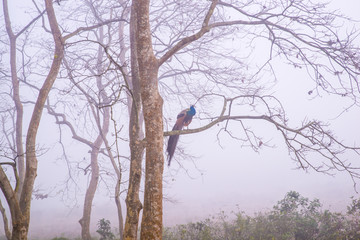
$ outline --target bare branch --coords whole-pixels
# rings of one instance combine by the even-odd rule
[[[181,49],[183,48],[192,42],[193,42],[199,39],[206,33],[210,30],[209,22],[211,17],[218,2],[218,0],[212,0],[212,2],[206,15],[203,22],[201,29],[196,33],[190,36],[184,38],[168,51],[160,58],[158,62],[159,66],[160,66],[172,56]]]
[[[67,40],[72,37],[82,32],[86,31],[90,31],[94,29],[98,28],[102,26],[107,25],[111,23],[124,21],[125,22],[129,22],[125,19],[109,19],[111,20],[104,21],[100,23],[96,24],[92,26],[86,27],[81,27],[76,30],[73,32],[64,36],[64,40]]]
[[[312,169],[318,172],[329,174],[334,170],[347,172],[355,185],[356,179],[360,179],[360,166],[355,165],[343,158],[346,153],[351,153],[356,157],[360,156],[360,147],[354,146],[349,146],[336,139],[330,131],[325,129],[328,126],[319,121],[304,121],[300,127],[296,128],[288,126],[283,110],[277,110],[266,101],[264,97],[253,95],[254,96],[247,95],[230,98],[226,98],[222,96],[224,100],[224,104],[220,115],[216,117],[211,117],[211,122],[199,128],[177,131],[164,132],[164,136],[190,134],[204,131],[222,122],[226,123],[225,127],[221,129],[235,139],[246,142],[256,151],[265,144],[256,134],[245,126],[243,121],[250,120],[261,120],[269,123],[279,131],[289,151],[290,156],[297,162],[302,169]],[[266,107],[266,114],[262,115],[237,115],[232,113],[232,102],[240,98],[249,99],[259,99]],[[245,139],[240,139],[227,130],[227,125],[229,121],[239,121],[244,131]],[[309,154],[318,154],[321,158],[327,160],[316,164],[314,159],[309,157]],[[224,114],[228,105],[228,114]]]
[[[34,23],[41,17],[46,13],[46,10],[43,10],[38,16],[33,19],[21,30],[15,35],[16,39],[18,37],[24,32]]]

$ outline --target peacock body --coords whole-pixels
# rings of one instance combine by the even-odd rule
[[[193,117],[196,113],[196,111],[193,105],[188,109],[186,109],[180,112],[177,116],[177,120],[172,130],[173,131],[178,130],[182,130],[184,126],[188,126],[191,122]],[[169,138],[167,147],[168,157],[168,164],[170,167],[171,160],[173,156],[179,139],[179,135],[171,135]]]

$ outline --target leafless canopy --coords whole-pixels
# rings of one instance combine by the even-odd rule
[[[319,120],[304,120],[300,126],[292,126],[281,103],[271,90],[277,79],[276,66],[281,62],[308,73],[308,79],[313,81],[313,88],[308,90],[308,94],[315,99],[318,95],[331,94],[343,99],[351,99],[350,105],[344,105],[344,110],[359,105],[359,82],[360,68],[359,45],[355,43],[360,35],[355,25],[348,25],[351,20],[337,11],[329,11],[327,4],[296,0],[250,1],[213,1],[209,3],[201,2],[181,3],[176,1],[165,6],[154,6],[154,13],[163,8],[172,9],[173,24],[163,24],[168,15],[154,15],[154,40],[160,64],[163,64],[159,76],[163,93],[173,101],[189,104],[197,102],[207,124],[200,128],[178,132],[166,132],[165,136],[175,134],[187,134],[205,130],[222,122],[220,132],[224,132],[257,151],[260,147],[268,145],[259,132],[251,127],[255,120],[265,121],[277,129],[289,150],[290,155],[298,164],[300,168],[331,174],[336,170],[348,172],[355,183],[359,176],[359,147],[355,145],[346,145],[329,130],[330,125]],[[163,29],[171,32],[164,45]],[[214,14],[208,19],[209,12]],[[198,10],[190,11],[187,7]],[[214,110],[214,103],[218,110]],[[221,102],[223,98],[223,108]]]

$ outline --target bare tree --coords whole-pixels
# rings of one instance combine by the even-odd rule
[[[54,42],[55,48],[51,67],[38,95],[28,127],[26,138],[25,150],[26,156],[26,167],[22,170],[23,160],[18,161],[21,166],[19,168],[19,176],[16,167],[16,157],[10,165],[14,168],[14,173],[16,180],[15,187],[12,186],[9,177],[2,166],[10,163],[2,162],[0,169],[0,187],[7,201],[10,210],[12,223],[12,239],[27,239],[30,217],[30,207],[35,178],[37,173],[36,138],[44,104],[59,71],[62,59],[64,55],[62,36],[58,27],[53,7],[51,1],[45,0],[47,16]],[[36,18],[29,23],[23,30],[16,34],[13,33],[8,10],[7,1],[3,0],[3,4],[6,27],[10,41],[10,56],[11,75],[14,92],[13,96],[16,108],[17,119],[16,124],[17,131],[16,138],[21,138],[16,140],[16,149],[17,157],[24,157],[22,138],[22,127],[23,122],[22,117],[23,113],[22,106],[20,99],[19,84],[16,68],[16,38],[21,35],[24,31],[40,17]],[[21,188],[21,193],[17,193]]]
[[[118,146],[119,134],[114,117],[113,110],[118,107],[117,103],[124,101],[123,90],[128,88],[127,81],[128,76],[126,67],[122,67],[127,49],[125,45],[124,26],[128,13],[125,1],[121,3],[121,7],[113,11],[100,3],[86,0],[83,5],[87,8],[80,10],[79,15],[90,10],[92,14],[84,25],[94,24],[89,27],[81,27],[65,36],[74,37],[73,42],[69,42],[64,61],[64,66],[67,71],[66,78],[71,82],[66,86],[58,86],[60,98],[53,106],[48,105],[49,114],[55,116],[57,124],[63,125],[70,130],[72,138],[91,148],[90,155],[90,164],[86,162],[85,173],[90,173],[90,180],[85,195],[83,211],[83,215],[79,222],[82,230],[82,239],[91,239],[90,226],[93,201],[100,179],[104,179],[104,175],[116,175],[111,179],[115,184],[113,196],[118,210],[119,230],[122,239],[123,231],[123,222],[121,202],[120,198],[122,179],[122,172],[120,160],[120,153]],[[113,168],[113,173],[101,167],[99,160],[101,154]],[[69,103],[64,101],[63,97],[75,99]],[[113,48],[120,49],[119,53],[114,53]],[[110,130],[115,137],[107,136]],[[80,33],[86,33],[85,38]],[[90,113],[84,115],[84,110]],[[107,173],[102,175],[101,171]],[[81,116],[79,121],[77,116]]]
[[[326,4],[315,4],[309,1],[291,0],[251,1],[201,1],[181,0],[167,1],[133,0],[130,9],[128,1],[109,1],[84,1],[89,5],[75,6],[81,8],[90,8],[92,14],[84,14],[75,7],[71,15],[76,13],[85,25],[72,30],[72,23],[80,20],[64,17],[62,45],[66,39],[66,60],[63,65],[67,73],[60,76],[71,80],[70,86],[57,85],[59,96],[69,96],[85,105],[82,111],[76,113],[85,129],[90,125],[92,136],[83,140],[91,149],[91,177],[82,222],[84,239],[90,239],[91,204],[100,176],[99,156],[103,155],[114,166],[116,203],[119,207],[119,193],[121,174],[115,161],[119,154],[113,147],[112,138],[107,138],[112,111],[117,112],[125,106],[129,112],[126,119],[116,119],[120,124],[129,122],[130,159],[129,183],[126,200],[127,213],[123,235],[124,239],[136,239],[142,208],[141,239],[162,239],[162,214],[164,157],[163,152],[164,136],[195,133],[219,126],[219,136],[224,133],[257,151],[268,144],[254,125],[254,121],[261,121],[277,129],[289,152],[300,168],[330,173],[335,170],[348,172],[355,183],[359,177],[359,165],[347,162],[344,156],[349,153],[358,158],[359,146],[348,146],[335,137],[326,124],[318,120],[305,120],[298,126],[292,125],[281,102],[271,91],[277,77],[274,62],[278,60],[309,73],[309,79],[313,81],[313,88],[307,93],[314,97],[324,92],[352,100],[352,107],[358,107],[359,90],[358,79],[360,73],[359,46],[355,44],[359,33],[353,29],[347,32],[340,29],[341,23],[350,20],[336,12],[326,10]],[[170,122],[166,117],[168,112],[173,113],[174,105],[180,106],[196,104],[201,127],[189,130],[164,132],[164,121]],[[49,113],[55,116],[59,124],[67,124],[71,111],[58,111],[61,104],[50,97],[48,106]],[[146,154],[144,200],[142,205],[139,195],[142,175],[142,161],[144,150]],[[17,146],[13,160],[25,153]],[[311,157],[317,153],[323,161],[314,162]],[[68,124],[75,140],[80,135]],[[16,87],[13,88],[12,98],[16,107]],[[142,133],[142,115],[145,126],[145,137]],[[31,162],[30,152],[26,149],[26,157]],[[89,115],[91,124],[84,123]],[[14,176],[19,175],[21,171],[16,170]],[[14,167],[13,161],[6,166]],[[8,32],[9,39],[14,35]],[[13,149],[18,145],[12,143]]]
[[[355,156],[359,155],[359,147],[346,146],[334,137],[321,121],[304,121],[302,126],[296,127],[289,126],[285,111],[276,97],[266,94],[267,89],[257,85],[261,83],[261,73],[265,70],[273,71],[271,63],[274,58],[282,57],[296,68],[305,68],[316,83],[315,91],[323,90],[329,93],[350,97],[357,104],[359,91],[357,79],[359,75],[359,58],[357,54],[359,47],[353,44],[358,34],[352,31],[343,38],[336,28],[337,21],[344,19],[339,13],[326,11],[324,4],[313,4],[301,1],[272,1],[266,4],[251,1],[246,3],[214,0],[209,3],[195,3],[201,14],[191,19],[173,17],[173,22],[169,19],[161,21],[166,15],[155,17],[150,14],[150,1],[133,1],[133,10],[137,14],[135,39],[139,64],[142,103],[144,112],[146,139],[146,168],[144,205],[141,229],[141,239],[161,239],[162,225],[162,179],[163,165],[162,146],[159,142],[163,142],[162,131],[163,127],[162,116],[162,99],[159,95],[158,76],[159,67],[171,60],[176,59],[172,66],[180,66],[183,70],[176,72],[168,72],[167,77],[177,79],[172,84],[163,85],[170,93],[173,88],[180,90],[180,86],[184,86],[186,94],[193,94],[195,100],[204,100],[206,96],[223,99],[223,107],[218,116],[207,114],[209,123],[199,129],[169,132],[164,135],[191,133],[204,130],[221,122],[226,124],[220,129],[236,139],[247,142],[256,150],[264,144],[260,137],[246,125],[256,120],[264,121],[276,127],[281,134],[293,159],[297,161],[302,168],[311,168],[317,171],[327,173],[332,170],[347,171],[353,179],[359,178],[358,166],[353,166],[342,157],[345,152],[353,152]],[[236,55],[227,56],[216,49],[204,46],[216,43],[221,49],[221,42],[231,37],[237,38],[240,34],[247,37],[240,40],[253,45],[257,40],[268,41],[268,59],[249,76],[242,74],[234,76],[226,81],[220,77],[206,71],[207,64],[199,59],[201,52],[205,49],[218,58],[225,57],[225,64],[241,64]],[[212,90],[206,94],[194,91],[202,86],[200,77],[198,85],[186,77],[176,78],[176,76],[193,70],[206,77]],[[156,15],[161,9],[173,7],[187,9],[185,4],[176,1],[172,4],[155,5],[151,8]],[[244,134],[242,138],[232,134],[230,128],[230,121],[236,121]],[[239,104],[261,113],[258,115],[237,114]],[[315,165],[310,161],[309,152],[318,154],[328,161]],[[161,22],[170,32],[168,39],[162,35]],[[155,27],[151,28],[149,19],[154,19]],[[186,60],[189,56],[196,58],[197,62]],[[338,77],[336,82],[330,75]],[[153,46],[156,52],[158,57],[155,57]],[[201,51],[192,50],[201,47]],[[199,22],[194,19],[204,18]],[[220,35],[223,30],[226,34]],[[248,64],[242,64],[245,68]],[[179,25],[184,27],[179,29]]]

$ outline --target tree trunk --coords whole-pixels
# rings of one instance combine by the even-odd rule
[[[13,88],[13,97],[17,111],[16,128],[16,147],[19,169],[19,179],[14,191],[9,180],[0,166],[0,187],[4,194],[10,209],[13,228],[11,236],[13,240],[26,239],[30,220],[30,207],[33,188],[37,170],[36,145],[36,137],[45,101],[58,74],[63,56],[63,42],[52,5],[52,1],[45,0],[46,10],[55,45],[54,58],[51,67],[37,98],[29,124],[26,141],[26,167],[24,170],[23,165],[24,158],[22,142],[22,118],[23,112],[19,92],[19,83],[16,74],[16,39],[18,35],[14,35],[12,31],[9,16],[7,10],[7,1],[3,0],[4,8],[4,15],[6,23],[6,27],[10,40],[10,60]]]
[[[163,147],[163,116],[162,111],[163,101],[159,93],[158,86],[158,62],[154,55],[152,47],[151,34],[149,22],[149,0],[139,0],[135,1],[135,9],[137,16],[136,43],[139,67],[141,94],[145,126],[146,142],[146,159],[145,182],[144,204],[143,215],[141,226],[141,240],[152,239],[162,239],[162,200],[163,196],[162,189],[162,180],[164,164]]]
[[[104,136],[103,140],[108,153],[110,159],[117,177],[117,182],[115,188],[115,201],[117,208],[118,218],[119,232],[120,236],[120,240],[123,240],[124,225],[123,221],[122,208],[121,204],[120,195],[121,191],[120,190],[121,184],[121,180],[122,176],[120,167],[116,164],[115,159],[112,153],[111,148],[106,138]],[[110,117],[108,113],[109,112],[109,108],[105,108],[104,111],[104,121],[110,122],[109,121]]]
[[[83,240],[91,240],[90,229],[91,214],[92,208],[92,204],[97,188],[99,177],[99,171],[98,158],[99,150],[104,141],[107,143],[106,136],[109,132],[110,116],[110,110],[108,107],[104,108],[103,119],[102,125],[100,122],[100,114],[98,109],[96,109],[90,105],[95,119],[98,127],[99,134],[92,147],[91,154],[91,177],[88,189],[87,189],[84,202],[83,217],[79,220],[82,230],[81,234]],[[103,58],[104,52],[102,46],[99,46],[98,51],[97,61],[96,80],[97,88],[100,93],[101,99],[105,102],[109,102],[108,97],[103,89],[104,87],[102,83],[102,70],[101,65]],[[103,27],[100,27],[99,30],[100,35],[98,40],[103,43]],[[108,156],[112,157],[111,155]]]
[[[1,166],[0,167],[0,186],[4,194],[10,209],[12,224],[17,226],[22,224],[22,215],[18,201],[19,201],[21,193],[25,174],[24,165],[23,135],[22,131],[23,117],[23,107],[20,99],[19,88],[19,81],[17,76],[16,57],[16,42],[17,36],[13,33],[9,16],[7,0],[3,0],[3,10],[6,30],[9,38],[10,50],[10,64],[13,93],[12,97],[15,104],[16,111],[15,132],[16,130],[15,142],[16,146],[14,154],[15,159],[17,159],[17,165],[14,165],[15,171],[19,175],[19,179],[16,179],[16,184],[14,192],[6,175]],[[4,225],[4,230],[8,239],[18,235],[17,233],[11,233],[8,224],[8,222],[5,210],[1,203],[1,209]]]
[[[115,201],[117,209],[118,219],[119,230],[120,240],[123,240],[123,233],[124,229],[123,228],[124,224],[123,220],[122,209],[120,197],[120,190],[121,178],[118,178],[118,180],[115,189]]]
[[[14,154],[17,159],[17,170],[19,175],[19,179],[15,190],[17,194],[17,198],[19,199],[22,188],[25,175],[24,162],[23,137],[23,132],[22,128],[23,122],[23,106],[20,99],[19,81],[17,76],[16,57],[16,44],[17,36],[13,33],[10,19],[8,9],[7,0],[3,0],[3,9],[5,22],[6,26],[6,30],[8,34],[10,46],[10,62],[12,85],[13,89],[13,93],[12,97],[15,104],[16,112],[15,130],[16,132],[15,140],[16,144],[16,152]]]
[[[135,36],[136,32],[136,15],[134,2],[131,9],[130,26],[131,62],[131,78],[133,98],[129,102],[131,105],[130,116],[129,131],[131,158],[130,171],[128,191],[126,199],[127,212],[124,231],[124,240],[137,240],[137,236],[139,221],[139,214],[142,208],[142,205],[139,198],[140,187],[142,171],[142,161],[144,150],[144,146],[142,142],[142,136],[140,116],[141,114],[141,105],[140,84],[138,62],[136,47],[136,40]]]
[[[9,207],[10,211],[13,229],[12,232],[12,239],[20,239],[19,237],[20,229],[25,226],[22,211],[21,211],[19,202],[16,197],[16,193],[13,189],[10,182],[7,177],[5,172],[1,166],[0,167],[0,187],[2,191],[3,192]]]
[[[115,188],[115,202],[117,207],[118,213],[118,220],[120,240],[124,240],[124,221],[122,213],[122,209],[120,197],[121,177],[121,169],[117,168],[115,163],[114,168],[117,175],[117,182]],[[128,50],[128,47],[125,41],[126,37],[124,29],[125,29],[125,22],[121,21],[120,23],[119,21],[119,29],[118,34],[119,32],[120,56],[120,61],[122,65],[126,65],[127,60],[126,59],[126,54]],[[129,14],[131,11],[131,7],[127,6],[123,13],[123,18],[128,18]],[[129,104],[133,101],[130,95],[128,95],[127,94],[129,115],[131,115],[131,104]],[[124,66],[123,70],[125,76],[129,76],[128,68]],[[130,88],[132,88],[130,81],[130,76],[127,80]],[[126,1],[120,1],[119,0],[120,4],[125,5]]]
[[[163,147],[163,128],[162,109],[163,101],[158,91],[157,80],[157,70],[156,63],[151,63],[146,67],[151,67],[141,75],[141,92],[144,116],[145,123],[146,145],[146,157],[145,184],[144,203],[143,216],[141,226],[141,239],[162,239],[162,200],[163,196],[162,191],[162,180],[164,164]],[[140,69],[142,68],[142,64],[139,63]]]
[[[92,204],[97,187],[98,184],[99,174],[98,157],[99,149],[103,141],[101,136],[99,136],[96,141],[95,140],[94,146],[91,151],[91,177],[89,185],[87,189],[84,202],[83,215],[79,222],[81,226],[81,235],[83,240],[91,240],[90,229],[90,222],[91,218]]]
[[[5,209],[2,204],[1,199],[0,201],[0,211],[3,217],[3,221],[5,233],[6,238],[9,240],[11,239],[11,233],[8,225],[8,221],[7,216],[5,210]]]
[[[141,240],[152,239],[162,239],[162,200],[163,196],[162,189],[162,180],[164,164],[163,147],[163,130],[162,109],[163,101],[158,92],[157,85],[157,68],[153,65],[153,69],[144,73],[141,78],[141,92],[145,124],[146,144],[146,159],[145,182],[144,204],[143,215],[141,226]],[[148,86],[151,81],[153,86]],[[143,66],[139,63],[140,68]]]
[[[26,169],[23,188],[21,194],[19,203],[22,216],[20,219],[13,219],[13,228],[12,239],[27,239],[27,236],[30,219],[30,210],[31,200],[34,183],[37,173],[36,139],[37,133],[45,102],[56,78],[64,55],[63,40],[57,22],[51,0],[45,0],[46,10],[51,30],[55,44],[55,49],[54,56],[51,67],[43,85],[40,90],[37,100],[34,107],[29,126],[26,139]]]

